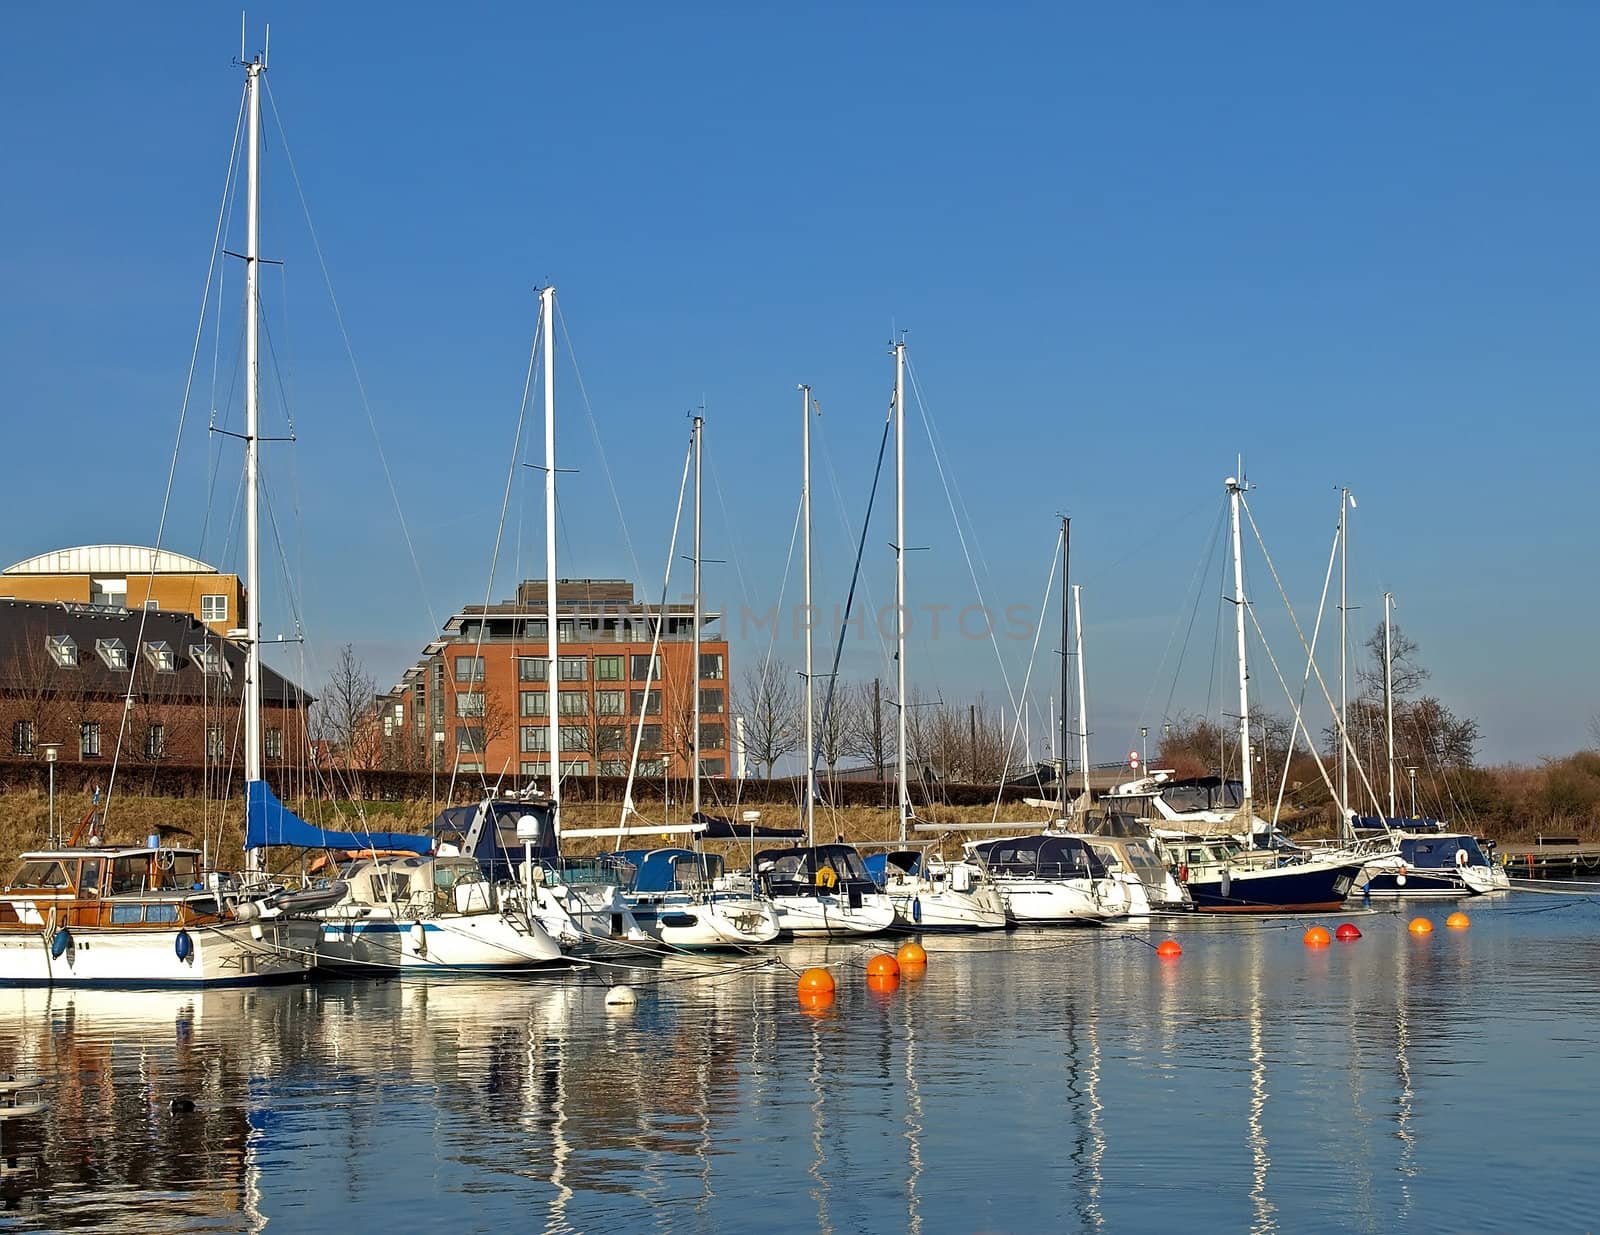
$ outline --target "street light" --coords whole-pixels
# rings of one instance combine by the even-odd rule
[[[433,735],[432,750],[432,779],[430,791],[430,805],[432,813],[437,813],[436,797],[437,793],[437,777],[440,752],[445,739],[445,734],[441,731],[435,731]]]
[[[48,796],[49,806],[49,819],[48,828],[49,844],[53,848],[57,842],[54,809],[54,769],[62,743],[40,743],[39,745],[48,768],[49,780]]]
[[[1411,804],[1411,817],[1414,821],[1417,817],[1416,792],[1416,776],[1418,769],[1416,766],[1408,766],[1407,770],[1410,782]]]
[[[1149,731],[1147,726],[1140,726],[1142,766],[1147,774],[1149,770],[1148,753],[1148,745],[1147,740]]]

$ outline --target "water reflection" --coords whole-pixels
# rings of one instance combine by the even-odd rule
[[[618,1016],[593,981],[332,984],[271,992],[12,992],[0,997],[0,1070],[50,1078],[51,1111],[6,1133],[5,1152],[21,1169],[0,1179],[1,1222],[20,1229],[325,1230],[404,1222],[481,1229],[709,1231],[758,1227],[782,1231],[1109,1230],[1163,1226],[1176,1209],[1194,1230],[1294,1231],[1499,1226],[1478,1137],[1494,1126],[1498,1161],[1552,1195],[1555,1218],[1584,1212],[1584,1165],[1600,1151],[1582,1096],[1600,1077],[1600,1005],[1591,968],[1549,960],[1566,942],[1519,943],[1538,923],[1476,923],[1478,935],[1407,939],[1403,922],[1375,918],[1360,943],[1309,953],[1290,930],[1192,926],[1178,964],[1158,964],[1145,943],[1119,934],[933,942],[927,975],[880,997],[866,990],[859,947],[788,949],[789,965],[835,964],[841,991],[830,1013],[809,1017],[795,1005],[792,971],[672,961],[637,976],[639,1008]]]

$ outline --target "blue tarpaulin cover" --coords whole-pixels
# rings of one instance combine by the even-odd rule
[[[421,853],[430,853],[434,842],[430,837],[388,832],[350,832],[325,829],[305,822],[283,805],[265,781],[255,781],[247,784],[247,812],[245,846],[246,850],[279,845],[303,848],[346,850],[405,850]]]

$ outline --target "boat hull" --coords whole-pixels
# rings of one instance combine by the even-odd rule
[[[997,878],[996,882],[1005,904],[1008,919],[1017,926],[1093,926],[1127,916],[1127,893],[1112,880],[1096,881],[1115,891],[1109,896],[1102,895],[1097,885],[1086,879],[1058,880],[1018,878]]]
[[[315,966],[318,925],[307,919],[281,918],[255,922],[167,929],[73,927],[69,932],[70,940],[59,957],[52,955],[51,939],[41,931],[6,931],[0,934],[0,986],[57,986],[130,988],[223,986],[304,980]],[[187,936],[187,945],[180,943],[179,935]]]
[[[851,896],[834,893],[820,893],[816,895],[776,896],[772,897],[782,934],[786,937],[845,937],[875,935],[887,930],[894,924],[895,912],[889,897],[878,892]]]
[[[394,921],[380,915],[349,921],[323,920],[318,948],[318,965],[325,969],[350,972],[373,971],[412,973],[487,972],[492,971],[521,972],[567,961],[558,943],[537,923],[512,922],[503,914],[445,915],[434,920]]]
[[[1296,866],[1234,872],[1225,879],[1220,876],[1192,879],[1186,884],[1197,912],[1214,913],[1260,913],[1337,911],[1343,906],[1360,869],[1359,865],[1309,863]]]
[[[1355,892],[1376,899],[1406,899],[1421,898],[1454,899],[1483,894],[1509,887],[1509,880],[1497,884],[1493,872],[1484,868],[1467,867],[1438,869],[1408,868],[1403,878],[1394,868],[1367,866],[1357,880]]]
[[[746,947],[770,943],[778,939],[781,929],[777,911],[764,901],[745,897],[725,898],[715,895],[710,899],[668,895],[641,899],[629,898],[633,916],[643,931],[667,947],[694,950]]]
[[[997,888],[985,887],[966,892],[938,886],[915,886],[915,881],[903,881],[913,886],[889,885],[887,892],[894,909],[893,929],[910,932],[957,932],[981,930],[1004,929],[1008,923],[1004,902]]]

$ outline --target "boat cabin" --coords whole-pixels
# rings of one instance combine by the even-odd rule
[[[755,854],[754,867],[757,876],[764,881],[773,896],[806,896],[838,891],[849,892],[853,897],[878,890],[868,873],[858,852],[850,846],[836,844],[760,851]]]
[[[23,854],[17,872],[0,894],[0,928],[23,925],[36,930],[53,911],[63,923],[86,926],[168,925],[190,920],[193,915],[215,916],[216,902],[206,893],[199,850],[143,846],[72,846]]]
[[[339,916],[348,909],[367,910],[386,907],[396,914],[415,913],[428,916],[450,913],[488,912],[495,908],[495,897],[477,861],[464,855],[412,856],[393,858],[363,859],[348,864],[340,871],[340,879],[349,886],[345,899],[335,906],[331,916]]]
[[[1418,837],[1403,837],[1399,842],[1400,859],[1407,866],[1417,870],[1453,868],[1458,865],[1487,867],[1491,864],[1473,837],[1463,834],[1443,834],[1438,836]]]
[[[1039,834],[972,843],[968,847],[997,878],[1058,880],[1075,878],[1100,879],[1107,877],[1107,868],[1099,855],[1079,837]]]

